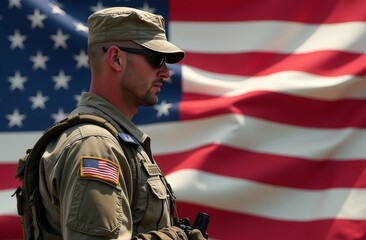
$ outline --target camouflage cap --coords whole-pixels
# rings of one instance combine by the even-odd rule
[[[184,58],[185,52],[167,40],[165,30],[164,18],[162,16],[131,8],[125,7],[113,7],[98,11],[89,16],[88,21],[89,32],[88,41],[88,45],[95,43],[121,41],[126,40],[130,40],[148,49],[165,54],[167,63],[174,63],[178,62]]]

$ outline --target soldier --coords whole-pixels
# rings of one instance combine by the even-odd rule
[[[40,235],[45,239],[140,239],[205,239],[197,228],[189,232],[177,227],[177,219],[173,194],[164,176],[153,159],[150,147],[150,137],[138,129],[130,120],[137,112],[139,106],[148,106],[156,104],[163,84],[163,80],[171,76],[165,63],[176,63],[183,59],[185,52],[166,40],[163,17],[139,10],[122,7],[102,9],[88,17],[89,30],[88,49],[91,71],[91,84],[89,93],[83,93],[79,106],[70,114],[92,114],[103,118],[118,130],[119,140],[102,126],[85,123],[68,128],[48,144],[40,163],[39,187],[43,228],[42,226]]]

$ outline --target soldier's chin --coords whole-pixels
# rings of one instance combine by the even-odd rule
[[[152,106],[157,104],[158,102],[158,98],[156,95],[155,98],[152,98],[146,99],[142,105],[143,106]]]

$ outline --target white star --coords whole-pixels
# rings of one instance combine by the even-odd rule
[[[82,31],[87,33],[88,31],[88,27],[83,24],[79,22],[74,24],[76,32],[77,31]]]
[[[159,118],[164,115],[167,116],[169,116],[169,109],[173,107],[173,104],[171,103],[167,103],[166,101],[162,101],[161,104],[154,106],[154,109],[157,110],[157,118]]]
[[[6,117],[9,121],[8,126],[10,128],[14,126],[22,127],[22,122],[26,117],[26,115],[24,114],[20,114],[18,109],[14,109],[13,113],[11,114],[7,114]]]
[[[42,28],[44,27],[43,22],[47,17],[45,14],[41,14],[39,10],[37,9],[35,9],[33,15],[27,15],[27,20],[28,18],[31,22],[31,28],[33,29],[37,27]]]
[[[101,1],[98,1],[96,6],[91,6],[90,9],[92,12],[95,12],[103,9],[106,8]]]
[[[49,7],[51,8],[51,12],[54,14],[66,15],[65,14],[64,10],[62,10],[60,6],[55,3],[49,3]]]
[[[30,108],[34,109],[38,108],[45,109],[45,102],[49,100],[49,97],[47,96],[43,96],[42,92],[40,91],[38,91],[36,96],[30,96],[28,100],[32,102],[32,107]]]
[[[79,69],[83,67],[88,68],[89,68],[88,56],[85,52],[85,50],[80,50],[80,51],[79,55],[74,55],[74,59],[77,63],[77,64],[76,68]]]
[[[26,35],[21,35],[18,29],[17,28],[14,32],[14,35],[10,35],[8,36],[8,40],[11,41],[11,49],[13,49],[17,47],[21,48],[19,49],[24,49],[24,44],[23,42],[27,39]]]
[[[65,49],[67,48],[66,40],[70,38],[71,37],[67,34],[63,34],[62,30],[58,28],[57,33],[58,34],[52,35],[50,37],[54,42],[54,48],[57,49],[59,47],[61,47]]]
[[[11,8],[16,7],[19,9],[21,8],[21,0],[8,0],[9,3],[8,4],[9,9],[13,9]]]
[[[49,57],[48,56],[44,56],[42,52],[41,51],[37,51],[37,55],[35,56],[31,56],[30,59],[33,63],[33,69],[36,70],[39,68],[44,69],[44,70],[47,69],[46,64],[46,63],[49,59]]]
[[[54,122],[57,122],[62,120],[66,118],[68,114],[67,112],[66,114],[62,108],[59,108],[57,113],[55,113],[51,114],[51,118],[54,119]]]
[[[8,76],[8,81],[11,83],[10,90],[13,91],[16,89],[18,89],[22,91],[24,90],[24,84],[27,80],[27,77],[21,75],[20,71],[17,70],[14,75],[15,76],[9,77]]]
[[[52,76],[52,79],[55,83],[55,89],[57,90],[61,88],[68,89],[69,87],[68,83],[71,79],[71,76],[66,76],[63,70],[60,70],[58,75],[56,76]]]
[[[148,12],[153,13],[157,10],[154,8],[150,8],[149,3],[148,2],[144,2],[143,7],[138,9]]]

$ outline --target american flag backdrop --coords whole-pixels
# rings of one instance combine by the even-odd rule
[[[152,137],[155,157],[171,183],[178,198],[179,216],[193,219],[197,212],[204,211],[212,216],[208,231],[211,239],[286,240],[366,240],[366,4],[364,0],[230,0],[226,1],[164,0],[155,1],[131,0],[100,1],[96,0],[60,0],[56,1],[36,0],[0,0],[0,239],[21,239],[20,221],[16,213],[16,200],[10,197],[19,183],[14,177],[17,161],[49,125],[63,118],[76,106],[82,92],[88,90],[90,76],[86,52],[87,32],[86,19],[93,11],[112,6],[132,6],[165,16],[169,39],[188,53],[182,64],[170,65],[171,78],[167,80],[156,106],[141,109],[134,119],[141,129]]]

